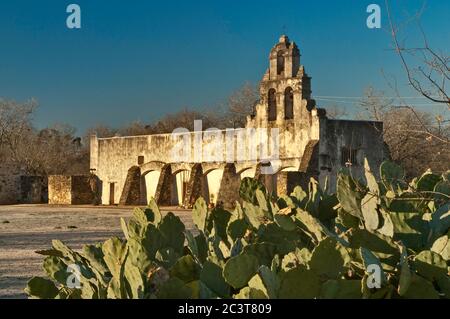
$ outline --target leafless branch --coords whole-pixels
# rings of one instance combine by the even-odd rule
[[[423,38],[424,46],[419,48],[407,48],[401,45],[398,36],[399,29],[395,24],[391,12],[389,0],[385,0],[387,13],[389,22],[390,31],[393,41],[395,50],[400,58],[401,62],[409,83],[416,91],[429,100],[436,103],[445,104],[450,111],[450,99],[445,87],[445,83],[446,79],[449,79],[449,60],[448,56],[440,55],[430,47],[427,38],[419,20],[421,13],[415,16],[415,18],[418,23]],[[419,50],[422,54],[423,64],[429,67],[429,72],[425,72],[423,67],[420,66],[415,68],[411,67],[406,58],[406,54],[412,54]],[[438,82],[434,77],[434,73],[439,73],[442,77],[442,83]],[[421,79],[416,76],[417,72],[423,76]],[[429,86],[429,89],[424,88]]]

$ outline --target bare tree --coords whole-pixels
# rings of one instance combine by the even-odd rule
[[[411,175],[417,175],[428,167],[437,172],[449,170],[450,156],[450,120],[442,115],[434,115],[428,112],[421,112],[401,97],[395,79],[394,84],[388,83],[395,93],[400,104],[383,113],[384,127],[384,138],[390,149],[392,157],[403,165]],[[385,0],[386,7],[389,24],[389,32],[392,38],[394,51],[398,56],[410,87],[433,105],[445,107],[440,111],[444,114],[450,110],[450,102],[448,90],[446,84],[450,77],[450,55],[431,46],[423,29],[420,20],[425,9],[425,5],[414,15],[399,25],[394,19],[389,0]],[[414,26],[417,28],[420,40],[418,45],[408,45],[401,38],[405,31],[412,31]]]
[[[0,99],[0,157],[9,157],[14,156],[14,151],[20,144],[23,136],[28,134],[32,129],[31,120],[32,114],[37,105],[36,101],[32,100],[21,104],[13,101],[4,100]]]
[[[194,120],[202,120],[202,129],[213,128],[222,128],[221,121],[220,123],[221,114],[215,114],[207,110],[205,111],[190,110],[186,108],[174,113],[168,114],[156,122],[148,126],[150,134],[170,133],[179,128],[185,128],[190,131],[194,131]]]
[[[147,135],[151,133],[151,126],[147,124],[145,124],[139,121],[135,121],[127,125],[122,128],[120,128],[116,134],[123,136],[134,136]]]
[[[385,97],[383,93],[376,91],[372,88],[366,89],[366,96],[362,99],[360,103],[362,111],[355,116],[359,119],[383,121],[383,138],[389,149],[392,159],[404,167],[409,177],[417,176],[426,170],[430,168],[437,173],[444,172],[449,169],[450,157],[450,150],[447,143],[450,137],[450,131],[448,126],[441,126],[431,113],[418,111],[412,107],[399,107],[393,104],[393,99]]]
[[[329,119],[343,119],[348,117],[349,115],[347,111],[344,107],[341,107],[336,105],[332,105],[328,107],[326,107],[326,114]]]
[[[113,137],[117,133],[117,129],[114,129],[108,126],[102,125],[103,124],[99,124],[94,126],[87,129],[85,135],[85,139],[84,137],[85,142],[88,141],[91,135],[96,135],[100,138],[104,138]]]
[[[255,111],[255,107],[259,100],[259,93],[256,86],[246,81],[241,87],[231,94],[229,98],[228,97],[226,112],[224,118],[228,125],[232,127],[245,127],[246,123],[246,119],[248,115],[252,115]]]
[[[377,91],[372,87],[365,88],[364,97],[360,102],[361,111],[356,114],[356,118],[361,119],[368,119],[376,121],[384,121],[386,112],[387,112],[392,108],[393,104],[393,99],[385,97],[384,93]]]
[[[233,92],[224,104],[204,109],[191,109],[185,108],[173,113],[167,114],[158,120],[147,124],[139,121],[134,122],[119,128],[112,128],[107,126],[101,125],[94,126],[88,130],[84,139],[86,146],[88,143],[90,134],[95,134],[99,137],[130,136],[170,133],[175,129],[180,128],[185,128],[191,131],[194,131],[194,120],[202,120],[202,129],[213,128],[223,129],[237,127],[244,127],[246,123],[246,117],[254,112],[254,108],[259,98],[259,93],[255,86],[249,83],[245,83],[240,88]]]
[[[37,103],[33,100],[22,104],[12,101],[0,100],[0,148],[1,166],[12,168],[12,173],[35,175],[64,174],[79,174],[88,172],[89,166],[88,167],[89,159],[88,154],[82,144],[81,138],[75,136],[75,128],[65,124],[56,124],[48,128],[41,130],[36,130],[32,125],[32,119],[33,111],[37,108]]]
[[[407,108],[405,109],[394,109],[387,112],[384,116],[385,129],[384,132],[384,139],[389,147],[392,158],[403,166],[410,177],[417,176],[428,169],[432,169],[435,173],[442,173],[449,169],[450,157],[450,150],[446,141],[450,136],[450,130],[446,129],[437,132],[431,113],[419,112],[413,113]],[[441,138],[433,138],[423,132],[422,128],[425,124],[435,137],[436,136]]]
[[[385,0],[387,13],[389,22],[389,28],[393,41],[395,51],[398,55],[410,85],[417,92],[430,101],[444,105],[450,110],[450,100],[448,90],[446,83],[450,78],[450,56],[431,47],[420,23],[420,17],[424,9],[424,7],[411,19],[416,22],[422,37],[422,45],[413,47],[406,46],[399,38],[401,28],[396,23],[392,14],[389,0]]]
[[[12,151],[13,155],[11,159],[16,165],[21,167],[26,174],[35,175],[68,174],[66,175],[79,174],[86,174],[89,170],[89,159],[88,154],[81,143],[81,138],[74,136],[75,129],[67,125],[57,125],[39,131],[35,130],[30,130],[27,134],[22,136],[20,143]]]

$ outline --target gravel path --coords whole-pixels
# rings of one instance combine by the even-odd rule
[[[17,205],[15,206],[0,206],[0,298],[27,298],[23,292],[27,282],[31,277],[44,274],[41,268],[43,257],[35,253],[35,251],[50,248],[52,239],[59,239],[72,248],[79,249],[85,244],[91,244],[103,241],[112,236],[122,236],[120,225],[120,217],[129,218],[132,212],[132,208],[77,206],[63,206],[59,207],[44,205]],[[174,209],[172,211],[181,218],[187,228],[192,229],[191,211]],[[163,213],[169,211],[164,209]]]

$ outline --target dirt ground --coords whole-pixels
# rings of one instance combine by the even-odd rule
[[[50,248],[52,239],[59,239],[73,249],[79,249],[85,244],[91,244],[103,241],[112,236],[122,236],[120,225],[120,217],[129,218],[133,208],[77,206],[63,206],[59,207],[44,205],[16,205],[14,206],[0,206],[0,298],[27,298],[23,292],[27,282],[31,277],[44,274],[41,268],[43,257],[35,253],[35,251]],[[191,211],[167,208],[163,210],[163,214],[172,211],[182,219],[188,229],[192,229]]]

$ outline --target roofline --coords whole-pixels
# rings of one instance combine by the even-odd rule
[[[381,121],[364,120],[360,120],[344,119],[331,119],[327,118],[328,121],[332,121],[339,122],[337,121],[344,122],[349,122],[370,123],[377,123],[382,124],[385,122]]]

